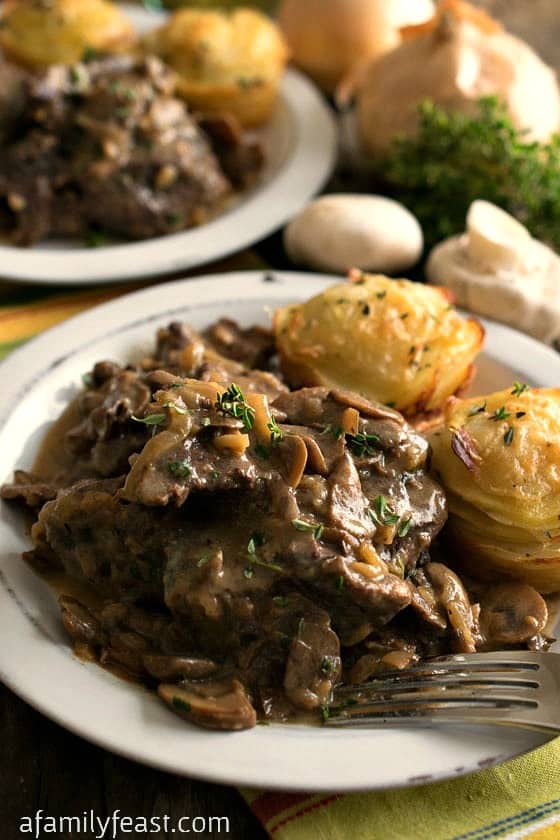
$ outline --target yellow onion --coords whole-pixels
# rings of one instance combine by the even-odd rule
[[[326,91],[333,92],[340,82],[353,75],[359,67],[397,46],[401,40],[399,28],[424,21],[432,16],[434,8],[432,0],[281,0],[278,11],[278,20],[290,47],[294,63],[310,76]]]

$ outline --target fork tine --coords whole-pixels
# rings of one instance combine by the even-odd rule
[[[550,732],[560,732],[560,717],[557,700],[560,689],[560,658],[558,654],[527,651],[505,651],[488,654],[459,655],[431,659],[405,670],[382,673],[369,682],[361,685],[340,686],[335,690],[333,702],[325,711],[325,725],[332,726],[399,724],[483,724],[515,726]]]
[[[508,687],[524,689],[535,689],[539,687],[539,682],[533,678],[521,676],[503,676],[501,672],[496,673],[488,671],[476,673],[476,672],[457,671],[441,673],[410,671],[393,672],[389,675],[381,674],[366,683],[341,685],[336,690],[335,695],[341,695],[358,694],[362,695],[381,692],[393,694],[436,685],[440,686],[459,687],[467,686],[478,687],[495,687],[499,688]]]
[[[483,706],[505,709],[506,707],[535,708],[539,705],[535,695],[531,696],[531,692],[521,691],[508,692],[502,691],[492,691],[482,695],[470,690],[446,688],[441,691],[412,692],[395,698],[380,693],[376,696],[358,697],[349,704],[343,701],[340,705],[334,704],[330,706],[330,712],[336,714],[347,712],[354,714],[363,709],[386,708],[412,706],[427,706],[431,704],[443,708],[448,705],[456,707],[460,704],[469,708]]]

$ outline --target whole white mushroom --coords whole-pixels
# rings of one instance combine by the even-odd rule
[[[475,313],[511,325],[547,343],[554,343],[560,341],[560,257],[545,244],[532,238],[528,230],[515,219],[500,208],[484,200],[476,200],[471,206],[468,213],[465,233],[451,237],[436,246],[430,253],[426,267],[426,275],[431,284],[449,287],[457,304]]]
[[[312,202],[291,221],[284,233],[284,243],[288,256],[293,262],[321,270],[344,274],[352,267],[364,270],[390,274],[405,271],[417,262],[423,251],[423,234],[417,219],[401,204],[391,199],[376,195],[344,194],[325,195]]]

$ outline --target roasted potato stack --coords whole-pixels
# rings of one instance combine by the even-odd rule
[[[0,46],[12,61],[32,69],[41,69],[54,64],[72,64],[80,60],[88,50],[103,52],[118,52],[125,51],[132,46],[135,40],[135,33],[131,23],[116,5],[106,0],[7,0],[1,15]]]
[[[294,304],[275,311],[274,328],[283,369],[292,384],[299,385],[323,385],[356,391],[369,399],[393,406],[408,417],[416,420],[441,411],[447,398],[457,392],[470,380],[473,360],[483,344],[484,330],[476,320],[463,318],[452,307],[446,290],[404,280],[393,280],[381,275],[368,275],[355,271],[350,273],[353,281],[333,286],[302,304]]]
[[[177,90],[193,109],[206,113],[225,112],[233,114],[243,126],[256,126],[268,121],[276,101],[280,79],[288,56],[287,47],[277,26],[263,14],[251,9],[240,8],[231,12],[188,9],[177,11],[164,26],[146,36],[144,43],[147,51],[156,53],[179,74]]]
[[[447,531],[448,538],[467,572],[482,579],[514,579],[531,585],[543,593],[560,590],[560,389],[535,389],[516,383],[510,389],[480,398],[450,400],[445,410],[444,425],[429,435],[433,450],[432,468],[447,491],[450,515]]]

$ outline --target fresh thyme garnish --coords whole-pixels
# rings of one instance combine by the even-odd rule
[[[324,527],[322,523],[316,525],[305,521],[300,519],[293,519],[291,523],[294,528],[299,531],[306,532],[311,532],[317,540],[321,537]]]
[[[254,532],[250,537],[247,546],[247,550],[248,554],[252,555],[256,555],[256,550],[264,544],[265,540],[265,536],[260,532]]]
[[[514,436],[514,428],[510,425],[504,435],[504,442],[506,446],[510,446],[513,440]]]
[[[358,432],[357,434],[346,434],[346,442],[350,449],[359,457],[376,455],[379,450],[379,446],[378,446],[380,439],[378,435]]]
[[[513,384],[513,388],[511,394],[515,396],[519,396],[529,389],[529,387],[527,384],[516,381]]]
[[[335,667],[335,662],[333,657],[329,656],[324,656],[321,661],[320,670],[321,673],[326,675],[330,674],[334,671]]]
[[[177,696],[173,696],[172,700],[172,704],[177,710],[185,712],[190,712],[191,708],[190,704],[188,702]]]
[[[412,524],[412,516],[407,519],[402,521],[398,529],[397,533],[400,538],[403,538],[407,536],[411,528]]]
[[[501,406],[499,409],[495,410],[493,414],[491,415],[490,419],[494,421],[499,421],[504,420],[510,417],[511,413],[507,412],[505,406]]]
[[[478,406],[475,407],[469,410],[468,415],[470,417],[482,413],[486,411],[487,405],[486,400],[482,405]]]
[[[184,406],[182,406],[175,402],[171,401],[168,401],[164,403],[163,402],[162,406],[173,410],[177,413],[181,415],[187,414],[188,409]]]
[[[255,410],[246,403],[244,395],[240,388],[233,383],[223,394],[218,394],[215,405],[216,409],[224,414],[241,420],[245,429],[251,430],[254,424]]]
[[[267,424],[267,427],[270,432],[270,436],[271,446],[273,447],[279,444],[283,439],[283,433],[279,427],[275,418],[272,418],[271,422]]]
[[[162,423],[166,420],[167,416],[165,413],[154,413],[142,418],[132,415],[132,420],[152,426],[158,425]]]
[[[186,459],[168,461],[167,468],[170,474],[177,479],[184,480],[188,479],[192,473],[192,469],[189,463]]]
[[[274,596],[272,599],[273,603],[277,606],[282,608],[286,606],[288,602],[288,599],[284,596]]]
[[[381,494],[374,500],[375,510],[368,509],[368,513],[370,517],[376,525],[395,525],[399,522],[400,518],[390,507],[387,498]]]
[[[323,432],[326,434],[328,433],[333,435],[337,440],[344,436],[344,429],[339,425],[328,424],[324,428]]]

